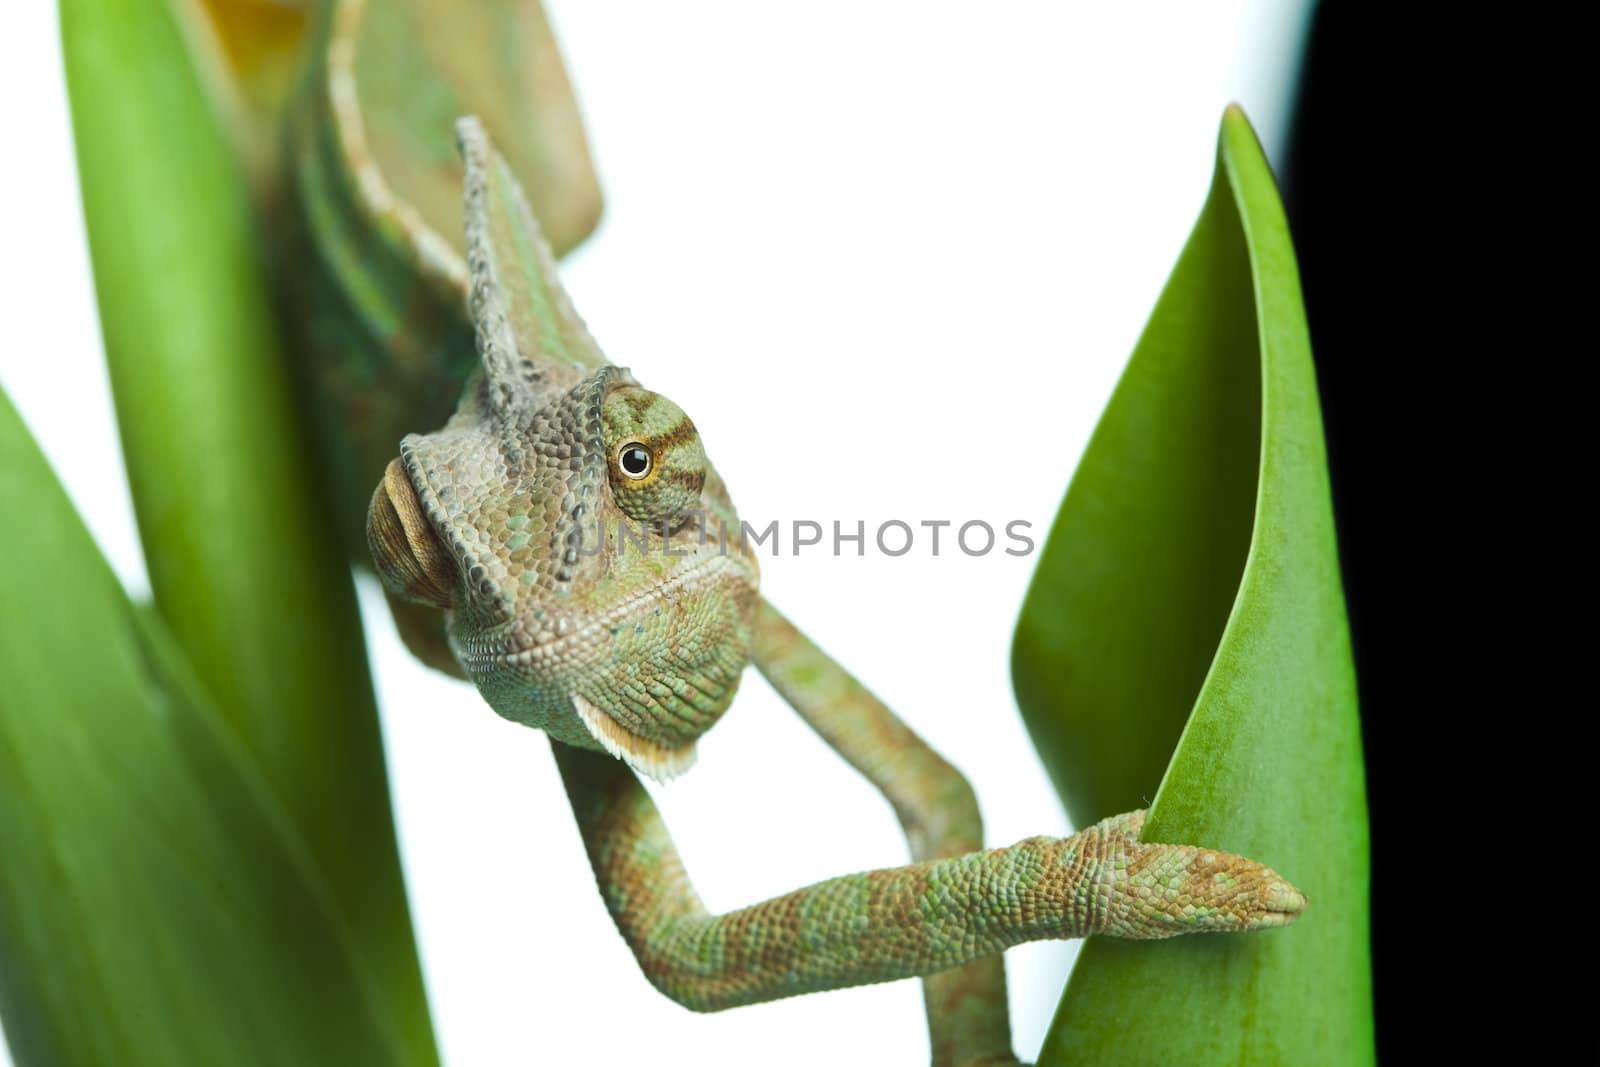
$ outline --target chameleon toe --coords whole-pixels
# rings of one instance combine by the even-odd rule
[[[1294,885],[1278,877],[1268,884],[1261,895],[1260,911],[1245,928],[1250,929],[1261,929],[1285,926],[1299,918],[1309,903],[1308,898]]]

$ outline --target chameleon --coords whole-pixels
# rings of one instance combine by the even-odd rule
[[[1142,842],[1143,811],[1113,816],[1070,836],[985,848],[975,793],[963,775],[760,595],[757,557],[739,538],[707,534],[741,529],[731,496],[688,414],[603,355],[562,286],[552,246],[568,248],[593,226],[599,198],[560,57],[538,4],[520,0],[464,5],[337,0],[324,6],[311,49],[310,75],[290,114],[284,174],[271,202],[285,305],[300,334],[301,376],[321,439],[340,537],[378,572],[404,642],[425,663],[471,682],[494,713],[547,733],[604,904],[651,985],[688,1009],[707,1012],[875,982],[921,977],[934,1065],[1014,1064],[1001,952],[1026,941],[1099,935],[1138,939],[1281,928],[1301,915],[1307,900],[1290,882],[1256,860],[1190,845]],[[698,739],[727,712],[749,666],[890,802],[910,845],[911,864],[839,876],[719,916],[704,908],[642,777],[664,782],[692,768]]]

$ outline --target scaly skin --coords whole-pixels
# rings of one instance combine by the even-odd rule
[[[518,182],[476,119],[458,124],[465,174],[470,303],[481,366],[443,429],[406,437],[373,497],[367,537],[380,574],[393,597],[443,612],[448,654],[499,714],[549,732],[603,897],[649,981],[689,1009],[710,1011],[847,986],[923,975],[935,1064],[1012,1063],[1000,951],[1025,941],[1095,935],[1150,939],[1202,931],[1257,930],[1291,923],[1306,903],[1295,887],[1252,859],[1188,846],[1140,842],[1143,812],[1113,817],[1067,839],[1031,838],[1006,848],[984,850],[976,803],[968,783],[857,682],[759,598],[754,554],[705,535],[684,513],[698,510],[726,529],[739,529],[733,505],[687,415],[607,362],[571,306]],[[836,878],[719,917],[707,914],[636,771],[662,779],[688,769],[696,739],[728,709],[744,667],[752,661],[817,732],[886,794],[905,828],[916,863]],[[632,548],[613,533],[624,525],[639,539]]]
[[[556,754],[603,897],[648,979],[665,994],[693,1010],[713,1011],[815,991],[923,975],[934,1064],[1012,1063],[1004,981],[998,952],[1026,941],[1102,935],[1152,940],[1202,930],[1256,930],[1287,924],[1306,903],[1298,891],[1265,866],[1237,856],[1188,846],[1140,843],[1144,812],[1115,816],[1066,839],[1033,837],[1006,848],[979,851],[981,832],[975,799],[965,780],[856,681],[766,603],[757,616],[754,662],[818,733],[884,791],[894,806],[920,863],[839,877],[721,916],[709,915],[700,902],[654,803],[632,774],[615,762],[557,744]]]
[[[431,665],[472,680],[497,713],[549,732],[603,897],[650,982],[687,1007],[710,1011],[812,991],[922,975],[935,1065],[1012,1064],[1001,951],[1023,941],[1093,934],[1149,939],[1200,930],[1255,930],[1292,921],[1305,900],[1270,870],[1240,856],[1138,841],[1142,813],[1115,817],[1066,839],[1035,838],[985,851],[976,800],[963,777],[758,596],[754,554],[705,541],[685,511],[737,531],[733,502],[685,413],[608,362],[569,304],[540,228],[564,251],[593,228],[600,201],[568,81],[538,0],[443,5],[423,0],[327,0],[322,4],[277,183],[266,191],[284,301],[344,540],[376,563],[407,645]],[[750,661],[820,735],[885,793],[907,833],[912,865],[843,876],[719,917],[705,913],[637,772],[664,779],[690,766],[696,739],[726,711]],[[467,198],[464,242],[455,203],[463,179],[449,121],[471,111],[483,117],[460,128]],[[649,470],[635,477],[622,466],[631,445],[649,452]],[[598,534],[636,530],[631,546]],[[517,179],[530,181],[538,221]]]
[[[881,791],[890,802],[907,837],[914,862],[941,861],[983,849],[982,825],[976,797],[965,778],[891,713],[889,709],[764,601],[753,647],[753,661],[774,689],[838,752]],[[1011,1062],[1008,1008],[1003,963],[996,953],[929,976],[922,983],[934,1063]]]

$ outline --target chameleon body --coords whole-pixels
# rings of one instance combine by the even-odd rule
[[[984,850],[977,805],[966,779],[759,596],[754,554],[705,530],[740,529],[730,496],[684,411],[606,360],[569,302],[519,172],[531,173],[542,215],[575,201],[559,243],[579,240],[597,211],[581,131],[569,120],[522,128],[513,86],[538,82],[572,105],[548,29],[532,3],[486,4],[535,46],[516,54],[544,68],[469,72],[444,59],[424,67],[426,104],[396,101],[392,72],[362,76],[363,47],[421,48],[403,34],[427,27],[425,5],[346,0],[330,5],[291,139],[280,211],[288,299],[299,323],[334,491],[352,538],[369,549],[408,644],[429,663],[471,680],[496,713],[547,732],[605,903],[651,984],[687,1007],[708,1011],[859,984],[922,976],[935,1064],[1012,1063],[1001,951],[1024,941],[1100,934],[1138,939],[1284,926],[1301,913],[1304,896],[1266,866],[1233,854],[1139,840],[1142,812],[1113,817],[1068,838],[1036,838]],[[752,662],[790,705],[891,802],[910,842],[913,864],[838,877],[720,916],[704,909],[639,774],[664,780],[690,767],[696,741],[729,707],[744,669]],[[438,189],[455,173],[439,156],[448,110],[485,113],[454,126],[464,166],[465,242],[447,236]],[[386,154],[368,134],[388,122],[395,140]],[[433,47],[451,52],[449,18],[442,18]],[[366,24],[381,8],[393,25]],[[502,156],[497,141],[522,146]]]

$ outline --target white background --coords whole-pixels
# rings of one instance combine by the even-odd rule
[[[766,594],[965,770],[977,787],[993,844],[1069,829],[1011,701],[1008,638],[1034,559],[916,549],[897,560],[876,553],[869,534],[884,519],[1028,520],[1042,539],[1069,475],[1205,195],[1222,107],[1241,100],[1277,161],[1306,10],[1302,2],[1016,3],[603,4],[547,0],[584,108],[609,205],[600,233],[567,264],[568,288],[610,357],[688,409],[747,519],[867,521],[868,556],[836,558],[822,545],[763,563]],[[926,1064],[919,987],[910,981],[698,1017],[661,998],[644,981],[600,905],[543,738],[494,717],[469,688],[417,667],[400,648],[370,579],[361,586],[378,681],[404,859],[439,1038],[452,1067],[525,1063]],[[129,589],[148,591],[121,474],[109,397],[88,387],[103,376],[52,5],[13,4],[0,48],[8,153],[1,206],[0,308],[7,335],[0,375]],[[906,850],[888,807],[819,743],[751,672],[729,717],[701,743],[701,763],[686,779],[656,792],[707,905],[728,910],[834,874],[903,862]],[[1036,1054],[1076,948],[1054,942],[1008,953],[1017,1052]]]

